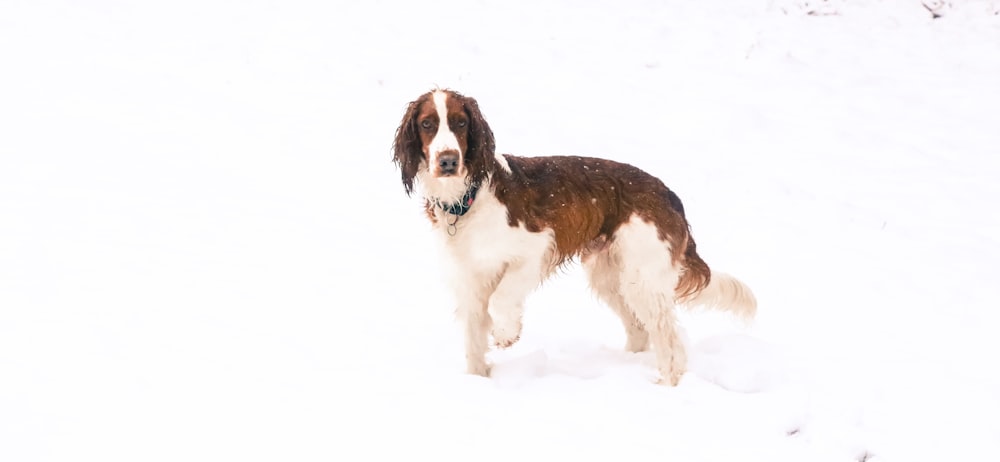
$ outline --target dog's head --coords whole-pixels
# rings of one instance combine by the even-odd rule
[[[411,102],[397,130],[393,148],[394,154],[393,161],[400,167],[402,183],[408,196],[413,192],[415,179],[421,182],[427,196],[448,200],[460,198],[471,184],[479,184],[486,176],[493,160],[495,147],[493,134],[480,111],[476,100],[454,91],[441,89],[428,92]]]

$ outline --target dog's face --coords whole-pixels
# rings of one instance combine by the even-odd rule
[[[400,167],[403,184],[408,195],[412,192],[415,179],[422,183],[426,196],[449,200],[461,197],[471,183],[481,180],[487,167],[482,163],[493,155],[494,145],[493,136],[474,99],[449,90],[433,90],[410,103],[397,131],[394,146],[394,160]]]
[[[463,154],[467,153],[469,117],[459,99],[443,91],[436,91],[418,107],[416,121],[420,135],[423,154],[428,164],[428,169],[431,177],[464,176]]]

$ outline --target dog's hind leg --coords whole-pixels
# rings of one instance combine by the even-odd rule
[[[609,246],[610,257],[620,260],[620,270],[619,290],[625,303],[649,334],[652,348],[656,356],[657,368],[661,376],[659,383],[668,383],[674,386],[678,384],[686,369],[686,352],[675,326],[674,299],[675,289],[680,276],[679,268],[672,262],[670,244],[661,240],[656,226],[633,216],[630,221],[621,226],[615,235],[615,241]]]
[[[626,303],[621,293],[620,273],[622,269],[619,261],[612,256],[603,240],[593,249],[588,249],[581,258],[582,264],[588,277],[589,285],[598,298],[609,306],[620,318],[626,333],[626,350],[630,352],[640,352],[648,349],[649,335],[641,323]]]

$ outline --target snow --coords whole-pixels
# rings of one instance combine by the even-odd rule
[[[370,460],[426,456],[441,460],[532,460],[877,461],[1000,460],[1000,375],[996,366],[999,239],[1000,155],[1000,3],[993,1],[924,2],[905,0],[650,2],[354,2],[181,1],[165,3],[51,1],[0,3],[0,412],[0,460]],[[420,204],[406,197],[390,159],[391,139],[407,102],[438,84],[477,97],[504,153],[597,155],[633,163],[662,178],[684,201],[702,255],[710,265],[747,281],[760,301],[758,320],[748,326],[708,311],[681,313],[691,369],[676,389],[653,385],[653,357],[623,351],[624,334],[617,318],[588,292],[579,269],[567,270],[529,297],[522,340],[509,350],[493,352],[494,378],[464,375],[461,340]]]

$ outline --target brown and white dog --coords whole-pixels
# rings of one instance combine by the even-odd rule
[[[491,368],[486,359],[490,334],[496,347],[507,348],[520,339],[524,299],[557,268],[579,256],[593,290],[622,319],[627,335],[626,350],[640,352],[652,345],[662,383],[677,385],[685,370],[686,353],[675,329],[674,305],[701,306],[723,310],[751,319],[756,311],[756,300],[748,287],[730,275],[711,271],[697,253],[680,198],[655,177],[630,165],[602,159],[573,156],[527,157],[495,154],[493,134],[474,99],[454,91],[437,89],[427,93],[410,103],[396,134],[393,149],[407,196],[413,194],[415,181],[421,185],[427,216],[444,243],[449,280],[458,303],[457,316],[464,326],[467,372],[488,377]]]

